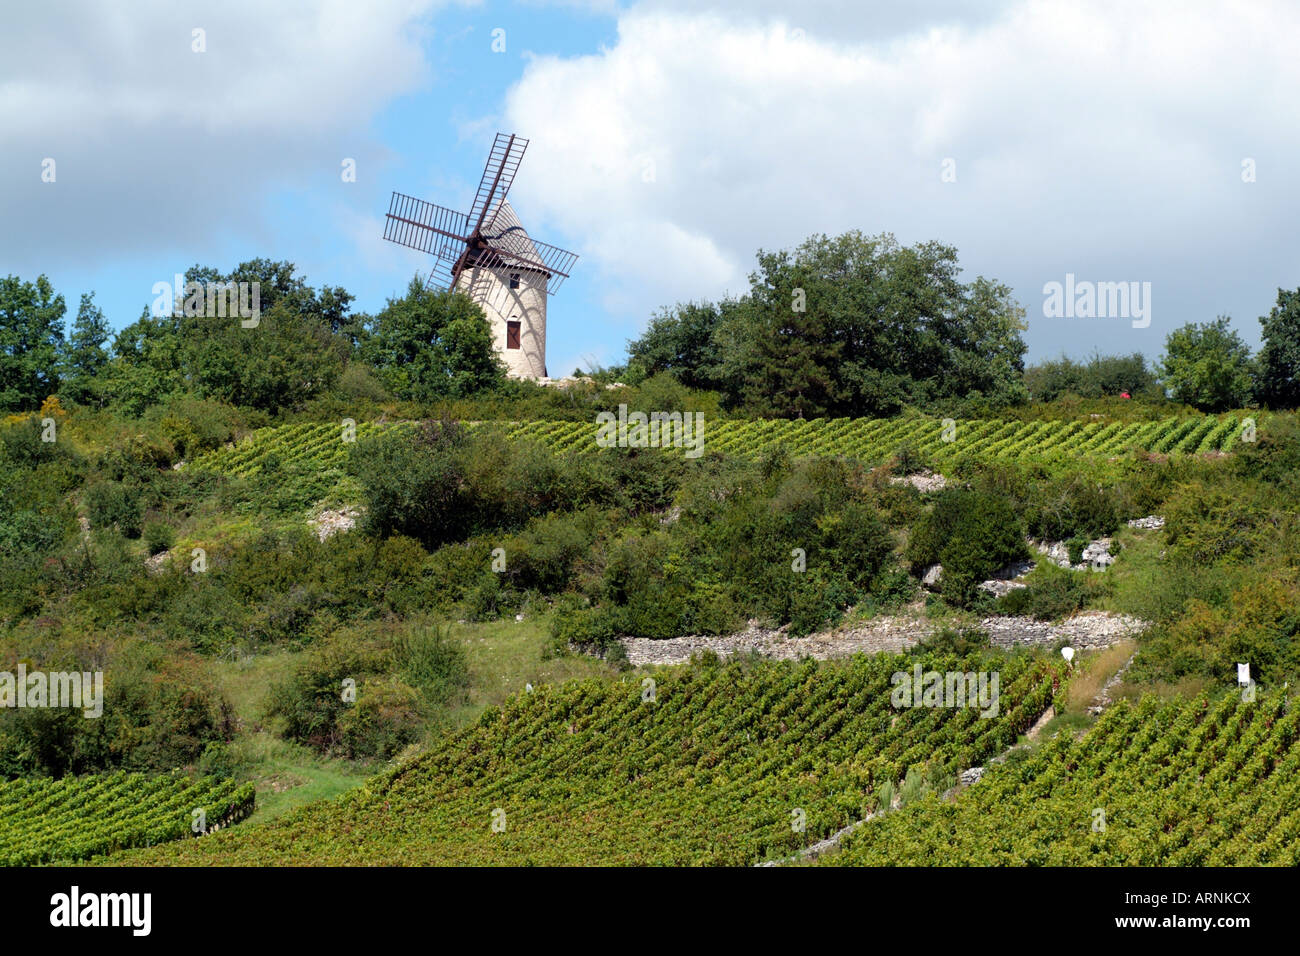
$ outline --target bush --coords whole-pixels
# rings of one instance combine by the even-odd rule
[[[999,613],[1031,616],[1040,620],[1057,620],[1067,617],[1084,608],[1096,586],[1092,581],[1105,576],[1062,569],[1046,562],[1034,572],[1025,587],[1013,589],[998,600]]]
[[[399,633],[392,639],[395,658],[404,681],[421,692],[429,703],[436,705],[446,704],[458,698],[469,685],[469,670],[466,656],[462,647],[452,640],[445,629],[429,628]]]
[[[1277,496],[1261,486],[1238,480],[1226,480],[1211,485],[1196,479],[1180,486],[1172,493],[1165,506],[1165,532],[1171,557],[1203,565],[1218,562],[1241,562],[1282,544],[1280,532],[1287,526],[1289,520]]]
[[[241,765],[240,760],[231,747],[225,742],[214,741],[207,744],[199,758],[196,769],[201,776],[232,777],[236,775]]]
[[[1004,498],[980,491],[958,488],[947,489],[939,494],[931,511],[917,522],[908,545],[907,555],[915,573],[936,562],[943,565],[942,592],[946,601],[967,607],[976,599],[979,584],[1001,568],[1027,555],[1021,523],[1011,504]]]
[[[607,608],[591,606],[588,600],[581,595],[570,593],[562,596],[556,601],[550,624],[551,649],[553,653],[566,653],[571,645],[578,646],[610,647],[616,634],[612,616]]]
[[[1113,485],[1107,487],[1078,475],[1061,480],[1039,482],[1029,495],[1025,507],[1028,533],[1039,539],[1055,541],[1078,537],[1088,540],[1109,535],[1118,529],[1123,518],[1119,506],[1124,493]],[[1082,560],[1071,557],[1074,564]]]
[[[142,529],[142,510],[139,490],[116,481],[101,481],[94,481],[85,488],[84,500],[91,527],[103,529],[116,527],[118,531],[128,538],[138,538]]]
[[[149,521],[144,527],[142,538],[149,556],[153,556],[170,550],[175,542],[175,533],[169,525],[158,521]]]
[[[990,646],[989,634],[985,631],[975,628],[963,628],[941,627],[922,639],[909,652],[914,656],[926,656],[937,653],[964,656],[983,650],[987,650]]]

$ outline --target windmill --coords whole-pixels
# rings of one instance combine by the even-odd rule
[[[393,192],[383,238],[433,255],[436,259],[427,283],[464,292],[483,308],[492,328],[495,343],[512,377],[534,379],[547,377],[545,356],[547,296],[556,292],[578,258],[576,254],[530,238],[506,198],[529,141],[513,134],[497,133],[474,201],[468,214]]]

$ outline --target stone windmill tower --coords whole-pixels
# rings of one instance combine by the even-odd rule
[[[577,254],[531,239],[505,198],[529,141],[498,132],[470,213],[466,214],[393,192],[384,238],[435,256],[428,283],[464,292],[483,308],[493,331],[495,345],[512,377],[531,379],[547,378],[546,357],[547,296],[555,293],[577,259]]]

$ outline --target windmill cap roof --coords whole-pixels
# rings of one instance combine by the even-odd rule
[[[483,238],[502,252],[522,257],[537,263],[543,262],[542,257],[508,202],[503,199],[489,218],[489,223],[482,228]]]

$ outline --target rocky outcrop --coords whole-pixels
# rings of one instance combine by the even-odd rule
[[[948,482],[944,475],[924,469],[918,473],[902,476],[894,476],[889,478],[890,484],[909,484],[918,491],[924,493],[940,491],[947,487]]]
[[[359,508],[345,508],[337,510],[322,510],[314,517],[307,519],[321,542],[337,533],[345,532],[353,529],[361,513]]]
[[[1141,530],[1157,530],[1163,528],[1165,521],[1161,516],[1152,515],[1143,518],[1128,520],[1127,525],[1128,527]]]
[[[1080,571],[1090,569],[1102,571],[1114,562],[1114,557],[1110,552],[1111,540],[1108,536],[1089,542],[1082,550],[1082,561],[1078,563],[1071,563],[1068,546],[1065,542],[1033,542],[1039,552],[1046,556],[1048,560],[1060,567]]]

